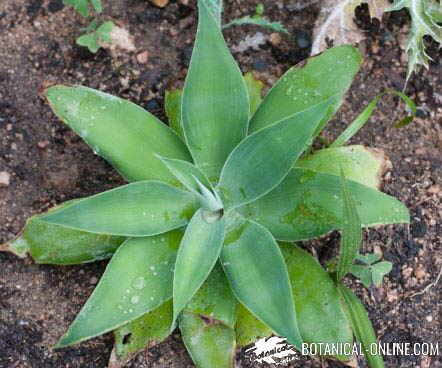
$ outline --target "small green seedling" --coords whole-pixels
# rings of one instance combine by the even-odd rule
[[[96,53],[104,43],[111,44],[111,32],[115,25],[112,21],[107,21],[100,25],[98,22],[98,17],[103,11],[101,0],[63,0],[64,4],[72,6],[79,14],[86,18],[94,17],[93,18],[87,28],[83,28],[84,34],[77,38],[76,43],[81,46],[87,47],[91,53]]]
[[[162,341],[178,326],[186,346],[196,366],[206,368],[232,368],[236,349],[273,333],[285,338],[299,350],[302,343],[351,343],[354,335],[366,344],[375,336],[362,305],[339,282],[349,271],[360,245],[362,227],[409,222],[409,211],[398,200],[377,190],[384,161],[380,154],[361,146],[342,146],[349,137],[341,140],[341,145],[306,155],[308,149],[338,109],[362,62],[360,52],[351,46],[335,47],[309,60],[305,65],[289,69],[261,101],[261,84],[248,75],[244,78],[225,43],[221,30],[221,2],[198,0],[199,20],[197,36],[184,89],[167,93],[166,109],[172,129],[140,107],[126,100],[86,87],[52,86],[45,94],[55,114],[81,136],[94,152],[110,162],[129,184],[89,197],[67,202],[43,214],[29,218],[22,235],[8,247],[22,255],[27,251],[38,264],[76,264],[111,258],[98,285],[56,348],[63,348],[114,330],[116,341],[111,360],[112,367],[121,366],[140,350]],[[316,259],[292,242],[318,237],[336,229],[343,230],[337,278],[325,271]],[[349,356],[336,356],[343,361]]]
[[[246,16],[239,18],[235,19],[232,21],[224,25],[223,28],[227,28],[233,26],[243,25],[247,25],[247,24],[260,26],[274,31],[289,34],[288,30],[279,22],[273,22],[267,19],[264,15],[265,10],[264,5],[260,3],[256,7],[254,16]]]
[[[373,253],[372,254],[360,255],[357,256],[356,259],[359,263],[351,266],[350,272],[355,276],[359,278],[364,285],[364,286],[368,288],[372,285],[378,286],[382,283],[383,277],[391,271],[392,267],[392,263],[387,261],[380,261],[381,257],[379,254]]]
[[[88,29],[86,33],[79,37],[78,37],[76,41],[78,45],[86,47],[93,53],[96,53],[99,49],[104,43],[111,44],[111,38],[110,33],[114,27],[114,23],[112,21],[108,21],[97,27],[95,23],[91,23],[92,27],[88,27]]]

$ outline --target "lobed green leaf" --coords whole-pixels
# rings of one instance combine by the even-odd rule
[[[181,231],[173,231],[168,233],[152,237],[128,239],[116,252],[107,266],[105,272],[96,288],[65,334],[57,344],[57,348],[68,346],[105,333],[124,325],[157,308],[172,297],[172,285],[173,267],[182,233]]]
[[[161,182],[153,181],[141,181],[116,188],[75,202],[40,217],[41,221],[74,229],[95,233],[137,237],[154,235],[166,232],[186,225],[192,215],[198,207],[198,202],[193,195]]]
[[[160,180],[176,185],[176,179],[156,156],[158,154],[167,157],[190,161],[191,157],[185,145],[173,131],[151,114],[135,104],[117,97],[95,90],[80,86],[75,87],[55,86],[46,90],[45,94],[55,114],[81,136],[94,151],[112,164],[128,181],[153,180]]]
[[[314,133],[319,133],[328,121],[338,109],[342,102],[343,96],[350,86],[362,62],[362,57],[356,48],[349,46],[341,46],[330,49],[315,57],[308,59],[305,65],[295,66],[288,70],[284,75],[273,87],[265,97],[262,103],[250,122],[250,131],[254,132],[278,121],[286,119],[299,112],[333,98],[333,107],[328,112],[326,116],[321,117],[321,121]]]
[[[234,294],[240,302],[248,308],[252,313],[280,336],[286,337],[288,341],[300,350],[302,341],[298,328],[290,283],[286,266],[278,245],[268,230],[253,221],[246,220],[240,222],[227,233],[224,246],[221,255],[222,264]]]
[[[296,168],[291,170],[282,183],[268,194],[256,201],[238,209],[242,215],[265,226],[273,235],[276,239],[290,241],[310,239],[325,234],[330,231],[341,228],[343,221],[341,184],[339,176],[320,173],[300,168]],[[349,192],[357,200],[356,207],[363,227],[396,223],[409,223],[410,219],[407,208],[398,200],[383,193],[355,182],[348,181]]]
[[[224,41],[221,31],[208,5],[212,0],[200,0],[198,4],[199,10],[199,20],[197,36],[183,92],[181,116],[183,128],[187,143],[195,163],[212,181],[216,180],[227,157],[232,150],[246,135],[249,115],[249,104],[247,90],[240,70]]]

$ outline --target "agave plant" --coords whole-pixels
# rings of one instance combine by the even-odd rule
[[[377,190],[384,159],[380,152],[359,146],[342,146],[357,129],[332,147],[309,154],[309,147],[338,109],[361,63],[360,53],[351,46],[336,47],[310,59],[305,66],[291,67],[261,101],[261,86],[248,75],[244,77],[225,44],[220,25],[220,6],[208,1],[200,0],[198,31],[184,90],[167,93],[166,107],[171,128],[140,107],[128,101],[86,87],[52,86],[44,92],[55,114],[81,136],[94,151],[112,164],[129,184],[90,197],[67,202],[46,213],[29,219],[23,232],[9,247],[18,254],[29,253],[38,264],[76,264],[111,258],[98,285],[56,348],[63,348],[114,330],[116,342],[111,362],[113,367],[122,365],[141,349],[162,341],[178,326],[191,357],[199,368],[232,367],[236,347],[247,345],[261,337],[277,334],[300,350],[303,342],[344,343],[353,342],[353,333],[360,341],[372,341],[375,337],[363,307],[340,281],[349,270],[360,244],[362,227],[409,222],[409,213],[401,202]],[[316,259],[293,243],[323,235],[335,229],[342,229],[342,246],[336,273],[327,273]]]

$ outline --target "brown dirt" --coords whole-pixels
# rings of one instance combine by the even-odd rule
[[[193,0],[188,6],[174,0],[165,9],[157,9],[145,0],[106,0],[106,16],[116,20],[135,35],[136,53],[112,55],[103,49],[94,56],[73,43],[83,20],[61,4],[61,0],[3,0],[0,6],[0,170],[10,174],[10,185],[0,188],[0,243],[10,240],[20,232],[26,218],[65,200],[90,195],[124,183],[108,164],[98,157],[68,128],[59,123],[39,94],[43,87],[52,83],[75,83],[97,88],[132,100],[164,119],[163,98],[165,89],[183,82],[190,56],[195,28],[195,8]],[[411,226],[389,226],[366,231],[364,249],[382,251],[386,259],[395,263],[382,287],[366,290],[353,279],[350,284],[364,300],[382,342],[440,342],[442,338],[442,281],[421,295],[413,296],[435,280],[442,266],[440,191],[442,180],[442,112],[440,52],[433,42],[429,51],[436,61],[430,69],[413,77],[406,92],[419,104],[419,116],[413,124],[403,129],[394,129],[391,124],[400,114],[403,107],[394,97],[386,97],[371,122],[352,141],[385,150],[394,167],[387,175],[383,190],[405,202],[412,214]],[[103,270],[104,262],[81,266],[61,267],[36,265],[29,259],[23,260],[0,252],[0,367],[106,367],[113,340],[107,335],[55,353],[50,348],[66,329],[91,292]],[[362,47],[367,53],[366,61],[342,109],[327,131],[326,138],[335,137],[368,101],[385,87],[402,89],[407,65],[400,45],[408,31],[408,16],[403,12],[386,15],[382,27],[376,22],[370,23],[366,9],[360,9],[357,20],[369,37]],[[304,59],[310,50],[299,46],[310,36],[318,8],[314,5],[297,12],[296,5],[308,1],[234,0],[226,5],[226,19],[252,13],[258,1],[265,4],[268,16],[285,24],[290,31],[291,37],[283,36],[280,44],[265,43],[261,48],[234,54],[244,71],[252,71],[270,85],[290,66]],[[191,367],[192,363],[177,334],[135,359],[131,367]],[[442,367],[442,357],[387,357],[387,367]],[[259,32],[269,35],[269,31],[247,26],[225,31],[229,45],[236,45],[247,36]],[[323,260],[338,243],[338,236],[334,233],[319,241],[310,242]],[[293,367],[340,367],[340,363],[310,361],[294,364]],[[135,55],[148,51],[148,63],[140,65]],[[238,356],[238,366],[253,367],[246,360],[241,352]]]

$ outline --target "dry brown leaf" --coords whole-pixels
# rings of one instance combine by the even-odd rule
[[[332,40],[334,46],[342,44],[353,44],[357,43],[363,39],[363,35],[354,22],[355,8],[364,3],[368,3],[371,17],[381,18],[383,13],[388,5],[388,0],[324,0],[322,8],[315,25],[312,50],[312,54],[318,54],[327,48],[327,40]]]

